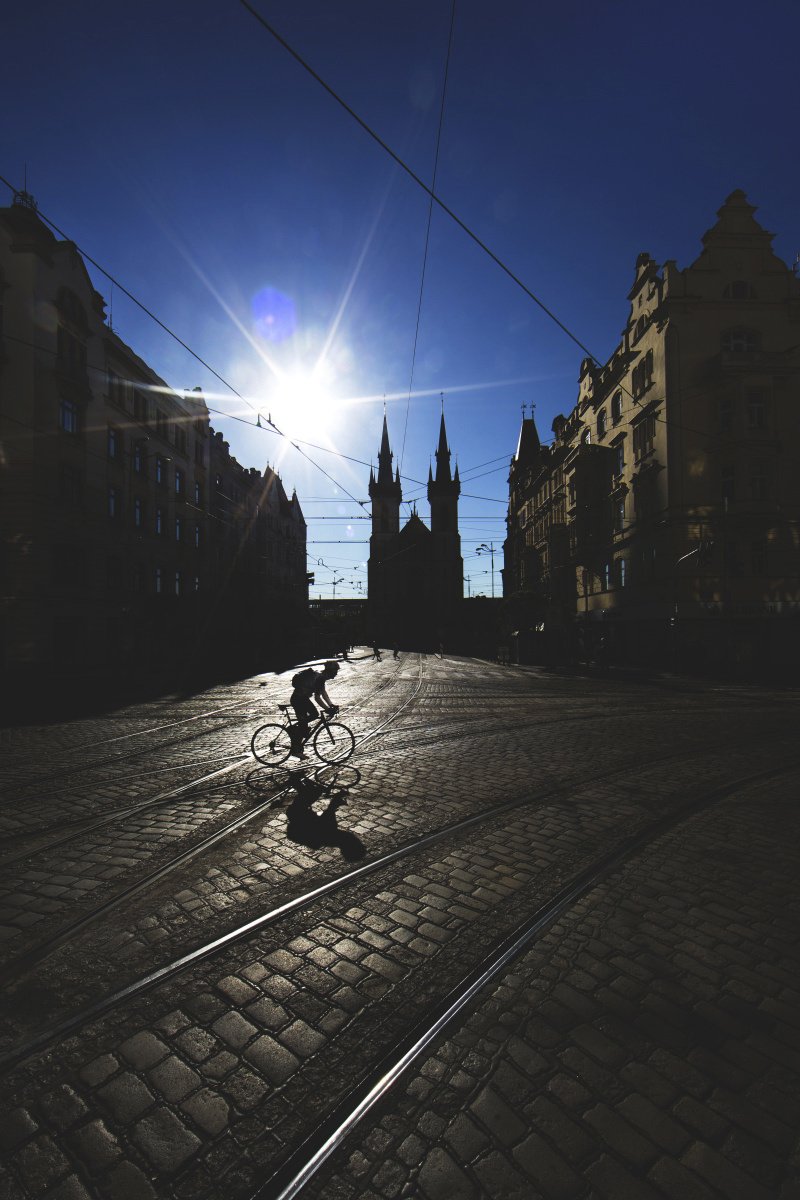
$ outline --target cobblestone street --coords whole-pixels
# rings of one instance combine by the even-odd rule
[[[800,1010],[797,870],[800,694],[668,677],[640,682],[413,654],[375,662],[362,647],[330,688],[357,745],[347,764],[323,765],[313,754],[271,770],[250,754],[250,735],[289,698],[291,674],[263,676],[67,723],[2,731],[0,954],[5,976],[0,1024],[3,1106],[1,1200],[319,1197],[693,1200],[798,1198]]]

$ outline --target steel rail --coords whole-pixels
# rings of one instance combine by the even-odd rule
[[[244,825],[258,817],[293,788],[290,784],[270,795],[254,808],[229,822],[224,826],[171,859],[55,933],[7,962],[2,970],[4,982],[8,984],[29,971],[84,929],[153,885],[179,867],[208,850]],[[415,691],[387,718],[356,741],[355,751],[381,733],[384,727],[392,721],[413,702],[421,686],[423,665],[420,657],[420,672]],[[177,789],[169,796],[146,802],[144,808],[164,801],[203,782],[232,770],[251,759],[249,752],[227,767]],[[71,835],[70,840],[77,836],[85,836],[86,830],[77,835]],[[114,821],[114,815],[107,820]]]
[[[278,1169],[252,1193],[249,1200],[293,1200],[370,1110],[391,1091],[409,1069],[488,984],[576,902],[634,856],[683,823],[749,786],[800,768],[800,758],[788,764],[747,775],[714,788],[645,827],[577,873],[543,905],[521,923],[436,1005],[433,1015],[420,1022],[378,1062],[281,1165]]]
[[[39,1032],[36,1036],[0,1054],[0,1074],[4,1074],[15,1065],[59,1037],[98,1017],[110,1009],[149,990],[255,932],[308,907],[320,899],[445,839],[454,836],[520,807],[551,801],[556,798],[567,796],[585,786],[605,782],[617,775],[630,776],[631,763],[601,774],[594,772],[581,780],[553,787],[522,797],[518,797],[447,825],[305,892],[146,974]],[[716,790],[739,786],[800,767],[800,758],[778,768],[742,777]],[[685,749],[647,762],[644,769],[673,758],[685,757]],[[702,798],[689,804],[705,803]],[[660,820],[672,820],[672,814]]]

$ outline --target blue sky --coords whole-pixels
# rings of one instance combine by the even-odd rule
[[[254,414],[116,290],[112,312],[116,331],[174,387],[204,386],[214,421],[243,465],[277,464],[289,493],[296,486],[309,524],[309,567],[317,576],[312,595],[365,593],[369,511],[348,498],[367,499],[368,463],[377,455],[385,394],[392,447],[402,458],[405,497],[420,496],[420,516],[429,515],[422,486],[437,438],[442,391],[450,443],[462,473],[461,533],[471,594],[491,592],[489,559],[473,554],[479,542],[503,543],[508,460],[516,444],[523,403],[534,403],[543,440],[555,414],[573,407],[581,351],[446,215],[434,209],[411,394],[409,389],[429,199],[236,0],[139,0],[136,4],[91,0],[75,5],[33,0],[5,24],[0,173],[21,187],[24,167],[41,210],[131,290],[254,405],[307,443],[305,449],[339,487],[276,435],[253,428]],[[640,250],[687,265],[730,191],[743,187],[785,262],[800,252],[795,78],[800,11],[794,0],[655,4],[618,0],[605,4],[458,0],[436,188],[440,196],[601,361],[611,354],[626,318],[626,296]],[[423,179],[431,180],[451,13],[451,0],[408,0],[396,5],[365,0],[253,0],[265,18]],[[111,285],[93,270],[96,286],[109,299]]]

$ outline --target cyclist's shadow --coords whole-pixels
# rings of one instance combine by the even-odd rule
[[[287,839],[312,849],[327,847],[338,848],[346,861],[356,861],[364,857],[366,850],[364,843],[354,833],[338,828],[337,810],[348,801],[344,788],[326,787],[299,774],[293,776],[292,785],[297,793],[287,810]],[[327,805],[321,813],[314,811],[313,804],[322,797],[329,799]]]

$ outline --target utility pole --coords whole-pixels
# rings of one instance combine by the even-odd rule
[[[494,568],[494,548],[493,541],[489,544],[484,543],[476,548],[476,553],[488,552],[491,556],[491,590],[492,598],[495,599]]]

